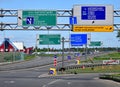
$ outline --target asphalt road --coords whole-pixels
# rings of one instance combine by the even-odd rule
[[[48,60],[54,61],[50,59],[48,59],[41,59],[40,57],[36,59],[31,61],[24,62],[13,64],[2,66],[0,68],[1,69],[0,74],[0,87],[103,87],[120,87],[120,83],[115,82],[111,81],[98,79],[99,73],[94,74],[96,73],[90,74],[91,73],[85,74],[68,75],[54,76],[50,76],[48,75],[49,69],[50,67],[54,67],[53,64],[51,65],[37,67],[31,68],[26,68],[28,67],[35,66],[40,64],[48,63]],[[23,69],[18,69],[23,67],[27,67]],[[59,65],[61,65],[60,63]]]
[[[94,74],[89,73],[85,74],[67,75],[63,75],[53,76],[48,75],[49,68],[54,66],[43,66],[41,67],[34,68],[30,69],[18,70],[5,71],[1,71],[0,74],[0,87],[120,87],[120,83],[115,82],[111,81],[98,79],[99,73],[98,74],[92,73]]]
[[[5,65],[2,65],[1,63],[0,67],[0,71],[7,70],[11,70],[22,69],[36,67],[47,64],[51,63],[52,64],[53,64],[54,58],[52,57],[38,57],[34,59],[35,60],[28,61],[17,63],[13,63]],[[87,54],[87,58],[93,58],[94,56],[98,56],[103,55],[108,53],[110,52],[105,52],[103,53],[97,53],[93,55],[94,54],[88,55]],[[74,57],[72,54],[72,59],[74,59],[74,60],[70,60],[65,62],[64,65],[73,64],[75,64],[75,60],[77,57]],[[85,60],[85,56],[81,56],[80,59],[81,61]],[[58,61],[62,61],[62,57],[58,57],[57,60]],[[67,60],[67,56],[66,57],[65,55],[64,60]],[[60,67],[62,66],[61,64]]]

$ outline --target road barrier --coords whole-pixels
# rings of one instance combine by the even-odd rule
[[[73,69],[83,68],[84,65],[84,68],[91,67],[91,68],[99,66],[109,66],[114,64],[107,64],[99,63],[95,64],[89,63],[85,63],[87,64],[74,65],[67,66],[63,67],[66,69],[64,70]],[[57,70],[60,70],[60,67],[58,67]],[[119,63],[118,65],[120,65]]]

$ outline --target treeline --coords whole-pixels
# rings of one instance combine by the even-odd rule
[[[99,52],[104,51],[119,51],[120,53],[120,48],[112,47],[104,47],[100,48],[94,47],[96,48],[87,48],[88,53],[90,51],[94,52],[95,51],[101,51]],[[34,51],[41,52],[46,52],[50,51],[51,52],[55,52],[58,51],[56,52],[62,51],[62,49],[50,48],[35,48]],[[87,49],[85,48],[64,48],[65,53],[66,52],[70,51],[71,52],[83,52]]]

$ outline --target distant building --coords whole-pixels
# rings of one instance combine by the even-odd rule
[[[25,48],[24,51],[24,53],[28,54],[32,54],[33,52],[33,47],[28,47],[30,48]]]
[[[3,42],[0,46],[0,52],[23,52],[29,54],[31,54],[33,51],[33,47],[25,48],[24,49],[24,45],[23,42],[12,42],[8,39],[10,38],[5,38]]]
[[[3,42],[0,46],[0,52],[13,52],[17,50],[18,50],[12,42],[10,42],[9,38],[5,38]]]
[[[24,46],[23,42],[14,42],[13,41],[14,47],[15,45],[18,50],[19,51],[23,51],[24,50]]]

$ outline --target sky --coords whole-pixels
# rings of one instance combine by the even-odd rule
[[[120,4],[119,6],[120,0],[0,0],[0,8],[5,9],[11,9],[20,10],[18,9],[27,10],[37,10],[46,9],[50,10],[53,9],[57,10],[59,9],[64,10],[66,9],[71,10],[75,4],[80,4],[84,5],[89,4],[98,5],[96,4],[103,5],[101,4],[105,5],[107,4],[112,5],[114,6],[114,10],[120,9]],[[36,43],[36,35],[39,34],[60,34],[61,36],[62,37],[69,38],[70,34],[77,34],[82,32],[78,32],[74,33],[69,31],[22,31],[24,30],[19,31],[15,30],[10,31],[4,30],[6,31],[0,31],[0,42],[1,44],[5,37],[10,38],[11,41],[15,42],[15,41],[19,42],[23,42],[26,47],[30,47],[31,46],[35,47]],[[93,32],[89,32],[91,35],[91,41],[99,41],[103,42],[103,47],[120,47],[120,43],[116,37],[117,35],[117,31],[113,31],[115,32]],[[11,23],[9,22],[15,23],[17,22],[17,18],[0,18],[0,22],[4,22]],[[49,48],[61,48],[61,45],[50,45]],[[120,21],[119,18],[114,18],[114,23],[118,23],[119,25]],[[38,45],[39,48],[48,47],[45,45]],[[65,44],[65,47],[69,47],[69,43],[67,41]],[[84,33],[86,33],[85,31]]]

